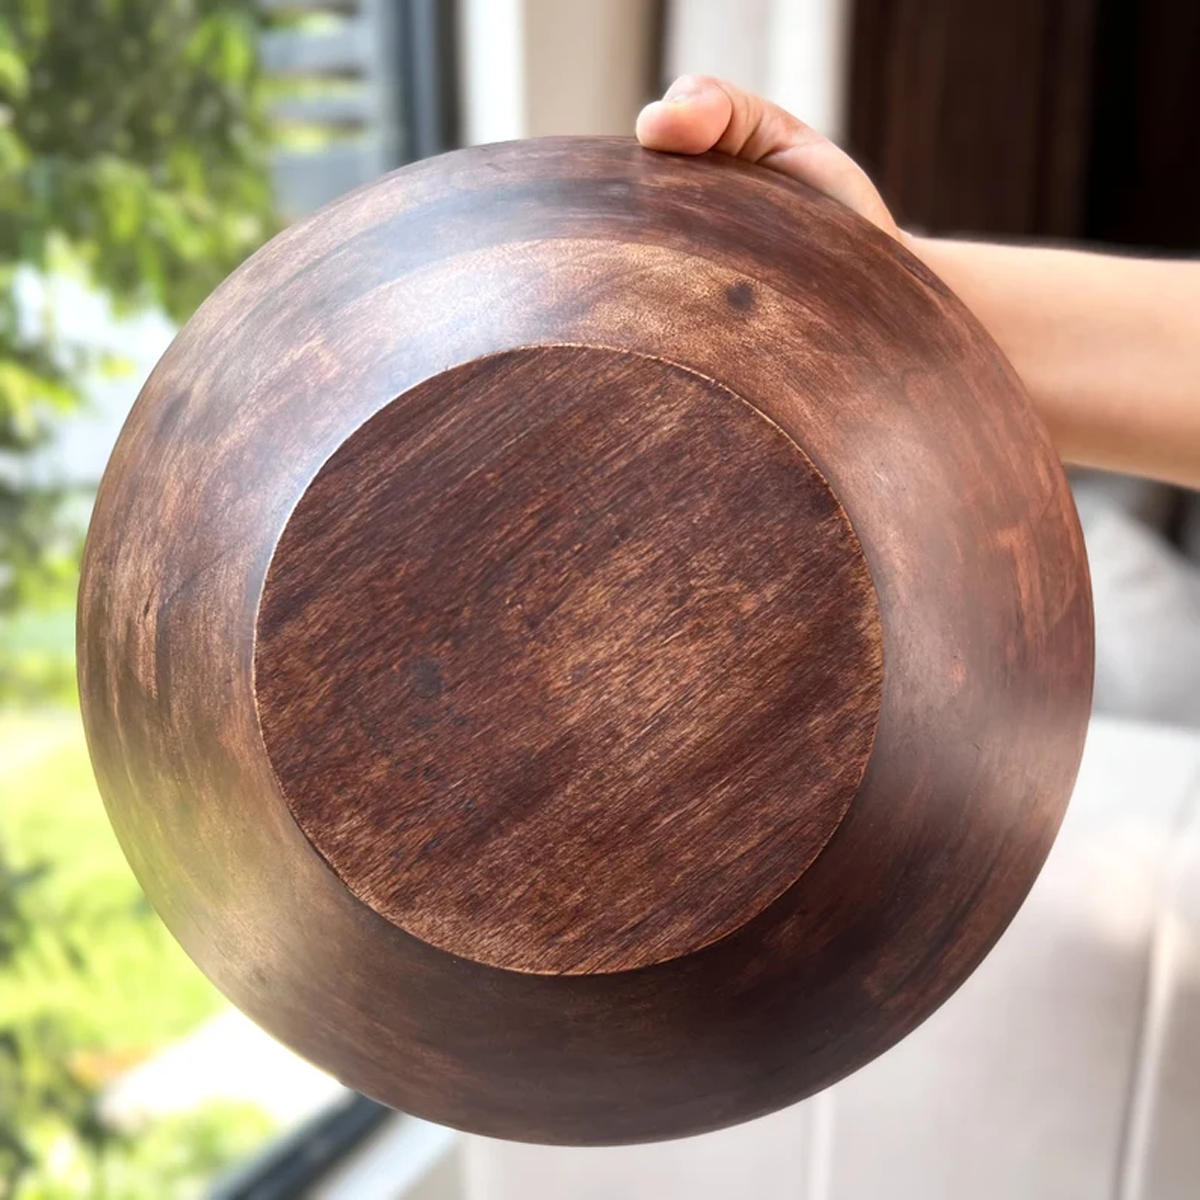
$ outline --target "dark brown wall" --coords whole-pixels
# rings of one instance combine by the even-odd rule
[[[928,231],[1087,239],[1181,251],[1200,249],[1200,154],[1200,4],[1184,0],[858,0],[853,19],[849,140],[853,151],[871,172],[902,222]]]
[[[1094,240],[1193,253],[1200,250],[1200,4],[1193,0],[1111,0],[1103,6],[1097,50],[1095,117],[1084,235]]]

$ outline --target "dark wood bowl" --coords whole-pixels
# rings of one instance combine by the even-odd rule
[[[509,1139],[606,1144],[693,1134],[766,1113],[826,1086],[894,1044],[956,990],[1008,924],[1037,874],[1061,820],[1081,753],[1092,688],[1092,624],[1085,554],[1064,473],[1009,364],[948,288],[898,245],[838,205],[778,175],[724,158],[648,154],[627,140],[554,139],[466,150],[398,171],[287,230],[236,272],[186,325],[146,384],[115,450],[94,511],[80,594],[80,686],[90,752],[115,830],[146,893],[197,965],[253,1020],[355,1089],[432,1120]]]

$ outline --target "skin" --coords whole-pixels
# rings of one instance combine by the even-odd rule
[[[687,75],[673,83],[662,100],[648,105],[637,118],[637,137],[648,149],[692,155],[714,149],[757,163],[808,184],[842,202],[899,241],[937,273],[974,312],[1014,364],[1064,460],[1076,464],[1129,473],[1200,488],[1200,262],[1153,260],[1061,249],[955,241],[913,236],[900,229],[866,173],[840,148],[774,104],[712,77]]]

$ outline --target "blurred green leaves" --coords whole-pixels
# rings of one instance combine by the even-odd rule
[[[120,304],[158,303],[181,321],[233,267],[273,231],[273,210],[267,166],[270,141],[256,65],[254,8],[247,0],[44,0],[8,0],[16,14],[0,20],[0,47],[7,47],[15,69],[0,68],[0,101],[12,114],[1,123],[16,136],[18,169],[0,183],[0,256],[45,267],[51,239],[63,238],[97,283]]]
[[[63,301],[70,289],[29,286],[69,276],[104,294],[117,315],[154,306],[180,323],[226,275],[276,229],[269,177],[270,136],[256,54],[257,18],[252,0],[4,0],[0,7],[0,706],[61,696],[71,688],[69,607],[77,578],[86,482],[57,479],[44,453],[58,422],[79,407],[86,378],[110,363],[106,347],[83,342]],[[265,1129],[262,1114],[205,1112],[172,1119],[133,1139],[104,1128],[95,1118],[96,1091],[114,1074],[195,1025],[218,1002],[212,989],[186,960],[142,899],[103,816],[77,728],[61,736],[49,714],[15,728],[9,714],[0,740],[0,1200],[45,1200],[92,1194],[114,1200],[196,1194],[215,1167],[254,1145]]]
[[[194,1112],[165,1117],[134,1137],[109,1139],[98,1159],[83,1150],[78,1142],[58,1141],[42,1149],[41,1160],[47,1165],[34,1176],[27,1176],[12,1200],[79,1200],[83,1197],[111,1200],[200,1200],[208,1191],[214,1176],[261,1147],[273,1125],[256,1106],[213,1101]]]
[[[110,1200],[146,1200],[198,1194],[203,1180],[260,1144],[271,1122],[258,1108],[227,1106],[155,1121],[131,1135],[105,1127],[96,1117],[96,1098],[102,1086],[165,1044],[189,1032],[221,1005],[215,989],[192,965],[151,910],[126,865],[95,788],[77,715],[0,716],[0,906],[0,1200],[44,1200],[102,1196]]]
[[[270,135],[256,53],[257,18],[252,0],[7,0],[0,10],[0,624],[0,702],[45,675],[23,663],[10,622],[19,609],[60,605],[73,586],[82,530],[65,518],[63,487],[31,467],[62,414],[79,406],[83,378],[103,354],[103,348],[71,341],[70,321],[47,304],[32,314],[21,292],[21,271],[76,275],[107,294],[117,314],[155,305],[182,322],[223,277],[276,230],[269,174]]]

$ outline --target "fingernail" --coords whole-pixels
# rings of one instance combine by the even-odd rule
[[[693,96],[690,78],[685,76],[678,79],[670,85],[663,98],[664,102],[674,104],[680,104],[688,102]]]

